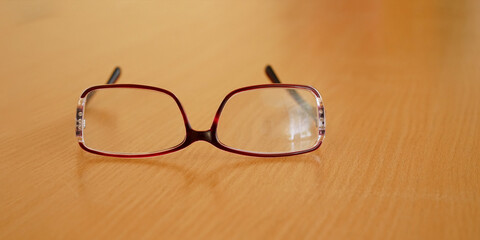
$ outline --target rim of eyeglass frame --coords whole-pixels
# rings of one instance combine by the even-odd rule
[[[205,141],[222,150],[233,153],[250,156],[261,157],[276,157],[289,156],[307,153],[318,149],[321,145],[325,137],[325,114],[324,105],[320,93],[314,88],[310,86],[295,84],[285,84],[281,83],[271,67],[267,66],[265,70],[267,75],[274,84],[265,84],[248,86],[236,89],[227,94],[221,103],[216,113],[212,124],[209,130],[199,131],[192,128],[182,105],[178,98],[171,92],[165,89],[146,85],[132,84],[114,84],[120,75],[120,70],[117,66],[106,85],[98,85],[87,88],[81,95],[77,105],[76,118],[76,134],[79,145],[84,150],[91,153],[106,156],[128,158],[138,158],[159,156],[178,151],[187,147],[197,141]],[[146,153],[119,153],[97,150],[89,147],[85,144],[83,136],[83,130],[85,126],[84,115],[84,110],[87,99],[93,96],[94,90],[107,88],[125,88],[144,89],[156,91],[166,94],[173,98],[180,110],[184,123],[186,135],[183,141],[179,144],[173,147],[156,152]],[[316,144],[310,148],[304,150],[291,152],[266,153],[247,151],[233,148],[223,144],[218,138],[217,133],[218,122],[224,107],[230,98],[236,94],[247,91],[265,88],[286,88],[286,90],[302,89],[308,90],[314,94],[316,99],[319,124],[318,130],[319,134]],[[289,91],[290,95],[302,106],[303,100],[295,91]]]

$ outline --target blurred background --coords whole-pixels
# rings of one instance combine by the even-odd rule
[[[416,78],[415,82],[442,81],[440,70],[449,65],[464,67],[474,64],[472,51],[478,51],[477,1],[464,1],[458,2],[425,0],[400,3],[393,1],[342,1],[333,3],[329,1],[307,1],[300,3],[291,1],[237,2],[209,1],[116,1],[112,2],[2,1],[0,28],[2,32],[1,45],[2,53],[0,75],[8,87],[2,88],[2,98],[9,99],[28,90],[54,82],[49,90],[64,89],[57,93],[67,97],[78,94],[78,89],[104,82],[115,65],[124,69],[121,83],[134,83],[155,85],[170,89],[184,98],[188,109],[219,102],[227,91],[241,86],[267,82],[262,73],[265,64],[272,64],[285,82],[314,85],[327,97],[346,81],[357,85],[349,97],[363,91],[373,91],[371,87],[380,88]],[[210,123],[201,119],[191,120],[196,128],[206,128]],[[184,96],[202,93],[202,101]],[[209,120],[217,104],[213,104],[209,114],[200,113]],[[222,91],[210,91],[213,81]],[[65,89],[65,85],[76,85],[69,91]],[[35,100],[48,98],[44,93]],[[394,72],[397,78],[389,77]]]

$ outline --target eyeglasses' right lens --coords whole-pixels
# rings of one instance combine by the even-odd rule
[[[177,104],[171,96],[165,93],[148,89],[126,88],[103,88],[92,91],[88,94],[84,112],[85,126],[83,133],[85,144],[88,147],[99,151],[122,154],[143,154],[162,151],[176,146],[181,143],[185,139],[186,133],[183,117]]]
[[[307,150],[313,148],[321,140],[320,129],[323,124],[319,117],[317,97],[312,90],[300,88],[278,87],[254,89],[238,93],[232,96],[226,103],[218,121],[217,136],[218,140],[225,146],[244,151],[259,153],[288,153]]]

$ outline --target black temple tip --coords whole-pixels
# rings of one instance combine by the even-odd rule
[[[116,83],[116,82],[120,76],[121,72],[121,71],[120,67],[115,67],[115,68],[110,77],[108,81],[107,80],[107,84],[112,84]]]
[[[275,73],[273,69],[270,65],[267,65],[265,68],[265,72],[268,77],[272,83],[281,83],[279,79]]]

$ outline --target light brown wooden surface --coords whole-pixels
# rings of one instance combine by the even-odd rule
[[[0,1],[0,239],[462,239],[480,239],[480,22],[478,1],[314,1],[301,3],[293,1],[113,1],[109,2],[21,1]],[[312,85],[322,93],[326,107],[327,127],[325,142],[320,149],[310,154],[276,159],[246,157],[221,151],[204,142],[199,142],[180,152],[148,159],[121,159],[102,157],[82,152],[74,136],[74,115],[78,96],[86,87],[103,83],[116,64],[124,69],[120,82],[154,85],[171,90],[180,98],[195,130],[205,130],[210,126],[215,111],[226,93],[238,87],[268,82],[262,71],[266,63],[272,64],[285,82]]]

